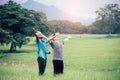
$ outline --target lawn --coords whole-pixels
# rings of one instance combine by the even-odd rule
[[[120,80],[120,37],[114,37],[116,36],[111,37],[107,37],[107,35],[88,35],[86,34],[78,35],[68,34],[72,36],[72,37],[69,41],[65,43],[64,48],[64,74],[56,76],[53,76],[53,70],[52,59],[53,53],[51,48],[49,45],[47,46],[48,50],[52,53],[47,55],[47,64],[45,74],[42,76],[38,76],[38,72],[37,57],[37,48],[35,43],[34,38],[30,37],[31,41],[29,44],[25,45],[21,48],[17,48],[17,52],[12,54],[13,53],[8,53],[9,45],[8,46],[4,46],[0,45],[0,80]],[[69,35],[61,35],[61,40]]]

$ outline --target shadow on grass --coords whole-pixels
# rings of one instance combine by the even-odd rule
[[[114,35],[116,36],[111,35],[108,35],[104,37],[107,38],[120,38],[120,35]]]
[[[24,53],[37,53],[37,51],[35,50],[18,50],[12,53],[8,50],[0,50],[0,54],[11,54]]]
[[[120,38],[120,35],[105,35],[107,36],[103,36],[95,37],[95,39],[111,39],[116,38]]]
[[[114,72],[112,71],[116,72],[120,72],[120,68],[109,68],[107,69],[103,69],[97,70],[95,71],[99,71],[110,72]]]
[[[0,59],[2,59],[8,56],[9,55],[0,55]]]
[[[9,51],[7,50],[0,50],[0,54],[3,53],[9,53]]]

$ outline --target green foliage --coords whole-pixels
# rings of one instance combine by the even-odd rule
[[[19,33],[17,33],[13,35],[12,42],[14,42],[19,48],[23,47],[21,46],[27,44],[30,40],[31,39],[27,38],[23,35]]]
[[[7,45],[10,43],[11,39],[12,36],[8,33],[10,32],[7,32],[4,30],[0,28],[0,44],[3,45],[4,45],[5,42]]]
[[[52,20],[54,21],[49,21],[48,23],[52,29],[52,32],[60,32],[66,34],[73,34],[86,33],[87,32],[87,28],[85,26],[78,22],[73,22],[65,20]]]
[[[11,48],[9,49],[16,49],[16,46],[21,47],[25,44],[29,42],[29,39],[25,37],[33,35],[32,33],[32,29],[33,27],[41,31],[42,32],[44,33],[42,34],[48,35],[49,29],[49,28],[45,23],[47,19],[45,14],[42,12],[38,12],[33,10],[29,10],[24,8],[22,8],[20,4],[18,4],[12,0],[8,1],[7,4],[1,5],[0,6],[0,38],[1,36],[0,43],[3,44],[11,44]]]
[[[95,22],[91,25],[89,29],[90,29],[92,30],[88,30],[92,33],[105,33],[106,34],[111,33],[115,34],[116,33],[120,33],[120,25],[119,27],[120,23],[120,9],[118,4],[110,4],[106,5],[104,8],[100,8],[100,9],[96,11],[96,13],[98,16]]]

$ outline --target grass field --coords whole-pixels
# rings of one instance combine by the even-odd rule
[[[117,37],[107,38],[106,35],[86,35],[82,34],[84,35],[71,35],[72,37],[64,46],[64,67],[65,65],[64,73],[63,75],[53,76],[53,71],[52,58],[53,54],[52,53],[47,55],[48,59],[47,61],[47,65],[45,73],[43,76],[38,76],[38,72],[37,57],[37,48],[35,44],[35,42],[33,38],[31,38],[31,42],[29,44],[25,45],[21,48],[17,48],[18,51],[17,52],[12,54],[5,51],[9,49],[9,46],[1,46],[0,44],[0,80],[120,80],[120,37]],[[68,36],[69,35],[61,35],[61,39],[62,39]],[[52,50],[50,46],[48,44],[48,50],[52,52]]]

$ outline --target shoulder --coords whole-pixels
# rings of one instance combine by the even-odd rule
[[[42,43],[41,39],[37,39],[36,42],[38,44]]]
[[[53,49],[54,45],[55,45],[53,40],[49,42],[49,43]]]
[[[63,40],[61,41],[59,42],[63,44],[66,42]]]
[[[42,39],[42,40],[44,43],[48,43],[48,40]]]
[[[52,40],[48,43],[53,44],[54,44],[54,41]]]

